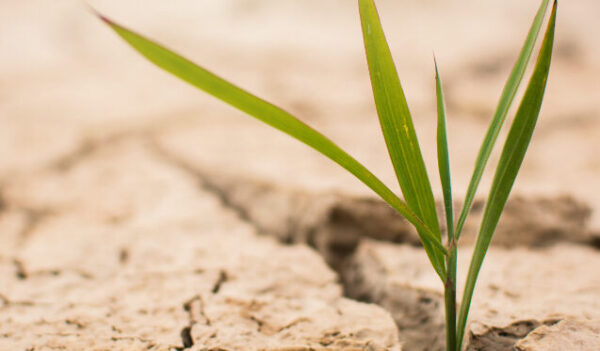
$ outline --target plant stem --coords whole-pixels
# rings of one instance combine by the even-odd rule
[[[446,258],[447,268],[447,278],[444,285],[445,303],[446,327],[446,351],[458,351],[457,333],[456,324],[457,320],[456,315],[457,310],[456,305],[456,280],[457,252],[456,243],[453,236],[450,232],[448,233],[450,244],[449,242],[448,254]]]

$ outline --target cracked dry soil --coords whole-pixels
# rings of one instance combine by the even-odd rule
[[[185,86],[143,62],[74,0],[51,2],[32,0],[25,2],[0,2],[0,33],[12,33],[0,45],[0,350],[106,350],[291,351],[336,350],[444,351],[442,292],[411,227],[355,180],[313,152]],[[600,350],[600,229],[600,196],[597,142],[600,138],[599,75],[599,1],[562,2],[553,67],[539,127],[483,268],[473,302],[465,350],[502,351]],[[291,0],[145,1],[143,12],[134,1],[97,0],[95,7],[204,63],[208,67],[289,110],[328,135],[390,184],[395,184],[373,107],[354,1]],[[397,2],[380,0],[381,13],[412,108],[424,155],[435,154],[433,83],[430,60],[434,47],[445,76],[455,191],[464,193],[480,139],[537,3],[511,0],[475,7],[468,1]],[[484,202],[478,198],[466,228],[458,269],[464,273]],[[434,159],[426,158],[428,169],[435,169]],[[409,57],[405,47],[415,48]]]
[[[0,256],[2,349],[247,350],[443,350],[442,292],[412,229],[377,199],[291,190],[244,178],[210,174],[193,168],[160,146],[151,134],[113,137],[79,149],[34,174],[7,182],[2,186],[3,208],[0,224],[3,234]],[[585,345],[597,345],[596,320],[600,318],[600,278],[586,275],[586,266],[600,264],[600,254],[592,248],[587,224],[590,208],[576,201],[559,197],[555,199],[512,199],[488,259],[474,304],[467,350],[537,350],[535,340],[546,340],[546,333],[558,343],[582,339]],[[528,237],[505,244],[516,230],[530,225],[535,229]],[[543,223],[533,223],[531,214],[518,208],[545,209]],[[580,326],[585,333],[554,327],[562,324]],[[547,271],[539,268],[549,259],[556,260]],[[45,213],[32,223],[31,213]],[[464,258],[458,266],[467,269]],[[65,157],[73,160],[65,167]],[[568,277],[572,284],[561,284]]]
[[[167,164],[139,139],[117,139],[80,158],[69,170],[53,167],[5,186],[3,192],[7,206],[2,216],[2,227],[14,229],[14,235],[3,236],[1,259],[2,300],[0,349],[156,349],[227,350],[260,349],[276,350],[343,349],[399,350],[396,329],[390,315],[380,308],[343,298],[336,276],[314,252],[304,245],[283,245],[270,238],[258,235],[254,228],[222,204],[217,196],[198,185],[195,177]],[[21,208],[50,208],[54,209],[24,239],[14,241],[28,225]],[[90,188],[101,193],[110,192],[111,196],[90,196]]]

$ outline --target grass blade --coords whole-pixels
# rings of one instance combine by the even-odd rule
[[[555,0],[548,26],[533,73],[507,137],[494,178],[485,210],[466,281],[459,317],[458,336],[459,344],[463,336],[475,284],[484,258],[496,227],[523,160],[534,130],[541,107],[549,72],[554,38],[557,2]]]
[[[280,108],[253,95],[221,78],[181,56],[99,14],[97,15],[130,45],[152,63],[181,79],[238,109],[295,138],[323,154],[350,172],[371,189],[416,227],[435,248],[439,252],[445,252],[444,247],[436,241],[437,235],[432,232],[407,205],[382,182],[361,164],[326,137],[320,133]]]
[[[441,80],[436,61],[435,65],[436,81],[437,113],[438,113],[437,128],[437,149],[438,165],[443,193],[445,214],[448,234],[448,245],[454,237],[453,210],[453,203],[451,183],[451,175],[449,161],[449,157],[446,122],[446,115],[444,97]]]
[[[441,244],[441,238],[434,199],[423,159],[421,153],[409,110],[385,36],[373,0],[359,0],[359,8],[368,64],[374,96],[381,127],[394,168],[406,203],[436,235],[437,242]],[[426,251],[437,273],[444,281],[445,277],[444,255],[439,250],[435,250],[433,245],[419,232]]]
[[[437,148],[438,166],[443,193],[447,231],[448,247],[448,255],[446,259],[447,275],[444,287],[446,324],[446,339],[447,351],[456,351],[456,283],[457,253],[456,244],[454,236],[453,211],[453,204],[451,184],[451,175],[449,161],[449,157],[444,96],[437,63],[434,58],[435,65],[436,81],[437,112],[438,116],[437,125]]]
[[[474,198],[485,168],[507,114],[513,102],[515,96],[525,73],[526,68],[534,50],[534,46],[543,23],[544,16],[548,7],[549,0],[543,0],[534,20],[518,58],[504,87],[500,100],[491,123],[487,131],[477,157],[475,164],[475,168],[468,187],[465,199],[457,224],[455,232],[458,240],[461,234],[467,216],[471,208]]]

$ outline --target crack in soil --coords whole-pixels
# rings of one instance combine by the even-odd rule
[[[338,271],[346,258],[352,255],[362,237],[372,237],[376,239],[419,246],[420,242],[416,232],[405,219],[399,216],[385,203],[369,197],[349,197],[330,193],[316,194],[283,190],[265,183],[240,179],[231,179],[206,172],[168,151],[155,140],[149,143],[157,157],[187,174],[198,182],[201,189],[214,196],[226,210],[230,210],[242,221],[253,227],[257,233],[274,237],[283,244],[303,243],[315,248],[332,268]],[[270,211],[261,210],[270,206]]]
[[[218,279],[217,280],[213,286],[212,290],[210,291],[214,294],[218,294],[222,286],[226,281],[227,283],[228,277],[227,272],[223,270],[220,270]]]
[[[29,271],[21,260],[17,258],[13,258],[12,262],[15,268],[15,277],[19,280],[25,280],[29,279],[33,277],[42,276],[51,276],[55,277],[60,275],[66,272],[70,272],[74,273],[78,275],[84,279],[92,279],[95,277],[90,273],[82,270],[74,269],[65,270],[55,269]]]
[[[92,155],[100,149],[107,146],[112,145],[125,140],[139,139],[148,141],[154,139],[156,135],[163,131],[165,127],[173,125],[173,120],[170,117],[161,123],[153,123],[149,125],[131,129],[126,129],[114,132],[110,134],[98,137],[93,137],[89,136],[81,141],[79,145],[56,159],[44,168],[65,173],[84,160]]]
[[[256,323],[257,327],[257,332],[262,333],[262,329],[265,323],[265,322],[253,315],[250,315],[248,319]]]
[[[186,326],[181,330],[180,334],[182,341],[183,348],[182,346],[175,349],[179,350],[183,350],[191,348],[194,344],[194,343],[193,339],[191,335],[191,326]]]
[[[590,241],[590,245],[596,249],[600,250],[600,234],[596,233]]]
[[[280,333],[284,331],[292,328],[299,324],[306,322],[310,322],[311,321],[307,318],[303,317],[296,319],[286,325],[279,328],[276,332],[276,333]]]
[[[205,303],[202,295],[198,294],[183,303],[182,308],[188,313],[188,324],[183,327],[180,331],[180,335],[182,346],[175,349],[180,351],[191,348],[195,344],[191,332],[194,325],[201,321],[198,319],[203,319],[206,326],[211,326],[212,322],[205,312]],[[221,270],[211,290],[211,294],[217,294],[221,288],[222,284],[226,282],[228,278],[227,271]]]
[[[199,322],[198,317],[197,319],[196,314],[203,319],[206,326],[211,326],[212,322],[206,314],[204,309],[205,305],[204,299],[201,295],[197,295],[192,298],[184,303],[183,306],[184,310],[188,313],[188,317],[190,321],[190,325],[194,324]]]
[[[499,328],[495,327],[488,330],[485,334],[479,335],[470,334],[468,346],[466,351],[513,351],[516,343],[527,336],[531,332],[535,329],[543,325],[547,326],[551,326],[561,321],[560,319],[552,319],[541,321],[533,320],[525,320],[517,321],[505,327]]]
[[[259,233],[262,229],[259,223],[254,222],[242,206],[237,206],[223,189],[210,179],[213,179],[197,168],[168,152],[154,139],[149,139],[149,145],[156,156],[170,166],[180,170],[196,179],[201,189],[211,194],[216,197],[224,208],[230,210],[237,215],[240,220],[253,226]]]
[[[0,307],[2,308],[14,306],[31,306],[35,305],[35,303],[31,301],[15,301],[11,300],[5,295],[0,293]]]
[[[15,268],[15,275],[18,280],[24,280],[28,278],[28,274],[25,268],[23,263],[18,259],[13,259],[13,264]]]

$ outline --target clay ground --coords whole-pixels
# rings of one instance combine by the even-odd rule
[[[442,350],[444,337],[440,286],[409,226],[371,195],[365,186],[314,151],[174,79],[145,62],[90,13],[82,1],[0,1],[0,315],[0,350]],[[552,69],[539,125],[482,274],[474,300],[468,350],[600,350],[600,196],[600,40],[600,2],[595,0],[561,1]],[[91,2],[98,10],[178,51],[245,88],[281,106],[326,134],[396,190],[396,184],[378,124],[370,91],[355,0],[325,0],[126,1],[100,0]],[[435,110],[432,50],[436,54],[446,89],[453,178],[457,201],[463,197],[479,144],[539,1],[508,0],[499,2],[379,0],[379,10],[411,108],[436,195],[441,194],[435,171]],[[469,250],[492,174],[488,171],[466,235],[459,269],[466,271]]]

